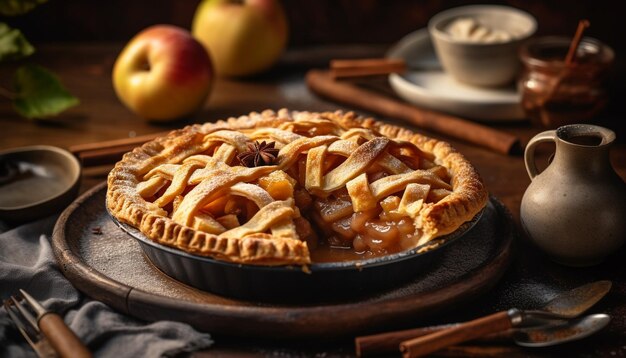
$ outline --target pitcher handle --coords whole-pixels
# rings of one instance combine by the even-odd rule
[[[529,176],[532,181],[539,173],[536,166],[535,159],[535,151],[538,144],[546,142],[556,142],[556,130],[549,130],[540,133],[533,137],[526,146],[524,155],[525,165]]]

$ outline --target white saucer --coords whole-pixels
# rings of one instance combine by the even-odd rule
[[[521,97],[514,85],[505,88],[491,89],[474,87],[457,82],[442,70],[436,55],[427,29],[421,29],[407,35],[389,50],[387,57],[404,59],[409,70],[403,74],[390,74],[389,79],[390,85],[397,94],[406,101],[421,107],[431,109],[477,120],[488,121],[512,121],[523,120],[525,116],[520,104]]]

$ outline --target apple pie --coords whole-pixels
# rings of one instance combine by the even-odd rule
[[[107,207],[117,219],[137,228],[151,240],[194,254],[237,263],[260,265],[304,265],[314,262],[356,259],[384,255],[420,247],[437,237],[451,233],[476,215],[486,204],[488,195],[481,179],[472,165],[446,142],[435,140],[400,127],[342,112],[297,112],[283,109],[277,112],[268,110],[218,122],[193,125],[147,143],[126,154],[108,176]]]

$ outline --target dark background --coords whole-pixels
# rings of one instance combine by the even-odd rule
[[[608,112],[612,123],[620,123],[626,115],[626,109],[620,104],[626,93],[626,42],[626,1],[584,0],[572,1],[560,0],[474,1],[440,0],[280,0],[286,11],[290,28],[289,48],[334,44],[392,44],[408,33],[426,26],[429,19],[435,14],[445,9],[470,4],[502,4],[517,7],[534,15],[538,22],[538,35],[573,35],[580,19],[587,18],[592,23],[585,35],[597,38],[615,49],[616,59],[610,85],[612,98]],[[18,17],[1,19],[22,30],[30,41],[37,45],[45,43],[70,42],[112,42],[125,43],[135,34],[148,26],[161,23],[167,23],[190,29],[193,16],[200,0],[50,0],[30,13]]]
[[[505,4],[526,10],[537,18],[539,26],[539,34],[573,34],[580,19],[587,18],[592,23],[586,34],[600,39],[621,52],[626,44],[624,38],[626,27],[625,11],[626,1],[597,0],[567,1],[563,0],[495,1],[407,0],[282,0],[290,26],[290,46],[337,43],[392,43],[408,33],[425,26],[431,16],[444,9],[470,4]],[[21,17],[6,19],[9,23],[22,29],[29,39],[37,42],[98,41],[126,41],[133,35],[147,26],[159,23],[169,23],[190,29],[192,17],[200,0],[50,0],[34,11]]]

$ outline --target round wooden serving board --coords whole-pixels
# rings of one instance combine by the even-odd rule
[[[115,225],[105,210],[106,183],[102,183],[83,195],[64,211],[55,226],[52,243],[55,255],[63,273],[78,289],[94,299],[102,301],[120,311],[144,320],[174,320],[186,322],[203,331],[242,336],[296,338],[307,337],[337,337],[357,334],[408,322],[418,326],[421,319],[477,297],[494,286],[505,270],[511,260],[511,245],[516,234],[511,217],[500,202],[492,198],[481,219],[470,232],[449,246],[437,263],[422,272],[416,272],[414,280],[394,289],[368,296],[333,301],[332,292],[328,292],[329,301],[310,304],[273,304],[235,300],[194,289],[170,278],[154,267],[144,255],[138,243]]]

